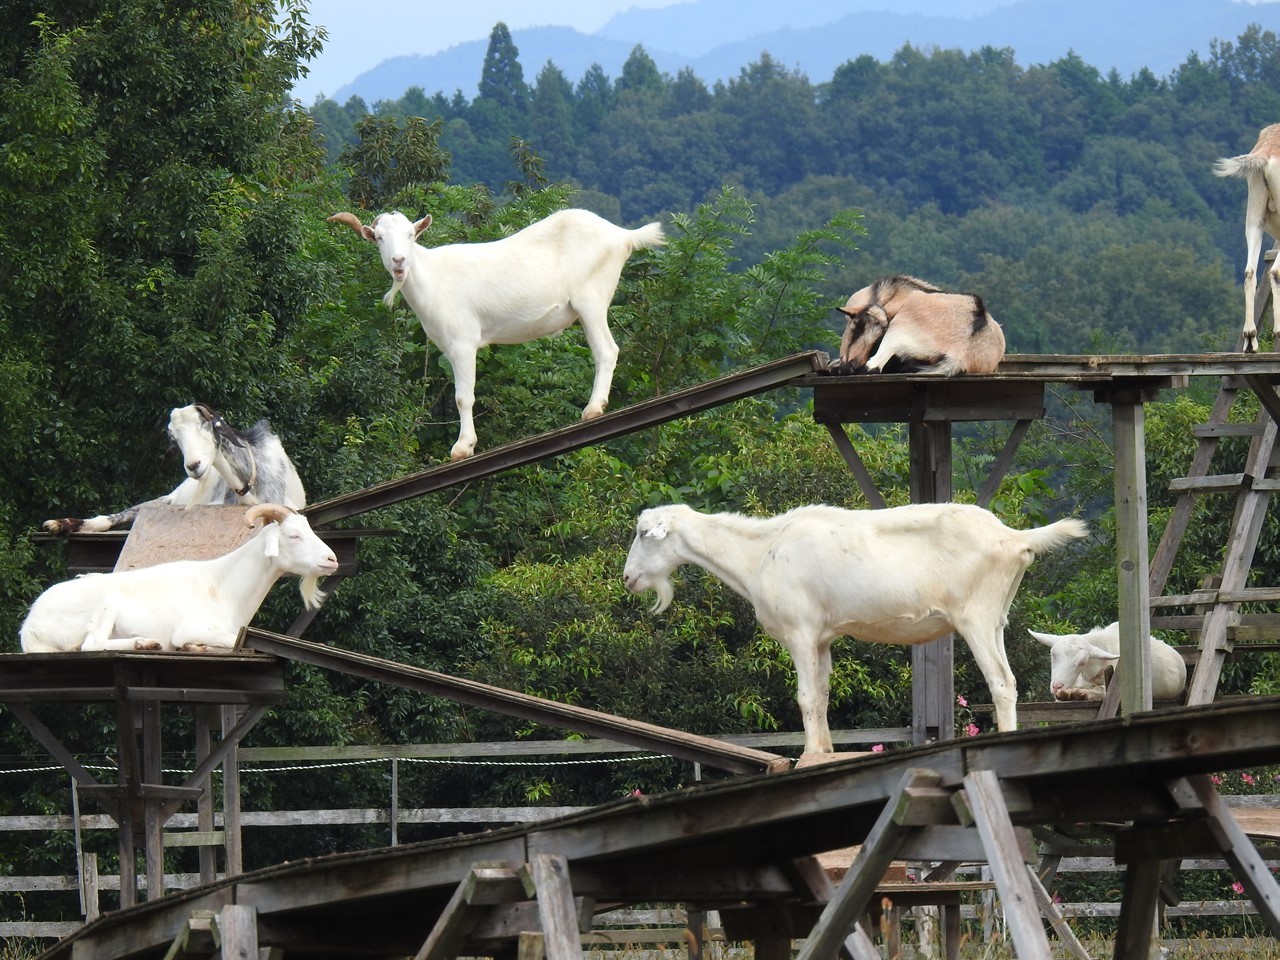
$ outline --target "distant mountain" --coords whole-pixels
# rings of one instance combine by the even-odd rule
[[[614,17],[592,36],[566,27],[543,27],[512,31],[527,82],[531,82],[550,59],[575,83],[594,62],[615,78],[636,44],[641,44],[662,71],[673,75],[687,65],[706,82],[731,79],[766,51],[779,63],[804,73],[815,83],[827,81],[839,65],[864,53],[885,61],[904,45],[975,50],[985,45],[1012,48],[1020,65],[1052,62],[1072,52],[1104,73],[1114,68],[1126,78],[1146,67],[1159,77],[1167,76],[1193,52],[1206,57],[1213,39],[1233,41],[1251,24],[1280,31],[1280,2],[1248,3],[1225,0],[1023,0],[992,10],[990,0],[899,0],[893,12],[876,11],[886,0],[811,0],[802,4],[780,4],[775,0],[696,0],[666,8],[630,10]],[[468,99],[476,95],[488,39],[461,44],[429,56],[402,56],[388,59],[337,90],[331,98],[341,104],[355,94],[371,105],[382,99],[398,99],[412,86],[449,95],[460,89]]]

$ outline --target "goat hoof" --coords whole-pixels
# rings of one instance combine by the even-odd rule
[[[142,651],[158,651],[163,649],[162,645],[159,641],[153,640],[139,640],[135,642],[135,650]]]

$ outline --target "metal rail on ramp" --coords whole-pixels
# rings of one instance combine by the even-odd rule
[[[597,418],[578,422],[549,432],[484,451],[466,459],[439,465],[311,505],[303,511],[315,527],[396,503],[641,430],[772,389],[827,368],[827,355],[819,350],[794,355],[620,409]]]
[[[788,758],[710,738],[524,694],[470,680],[250,627],[243,635],[237,649],[246,648],[348,674],[414,690],[531,721],[632,745],[725,771],[747,774],[781,772],[791,768]]]

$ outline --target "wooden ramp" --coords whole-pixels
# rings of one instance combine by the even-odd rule
[[[806,375],[825,371],[829,359],[823,351],[810,351],[771,362],[620,409],[591,420],[581,421],[558,429],[478,453],[469,458],[437,466],[308,506],[304,512],[315,527],[535,462],[644,429],[783,386]]]
[[[536,697],[418,667],[311,642],[250,627],[245,631],[238,648],[267,653],[350,675],[386,683],[543,724],[612,740],[735,773],[776,773],[790,768],[790,761],[785,757],[710,738]]]
[[[762,777],[732,778],[670,793],[626,799],[562,818],[422,843],[315,858],[264,868],[104,915],[45,951],[44,960],[172,960],[279,955],[295,960],[445,960],[460,956],[542,956],[555,960],[578,960],[595,913],[638,904],[685,903],[692,909],[718,909],[729,940],[754,940],[757,958],[789,958],[792,938],[804,938],[799,960],[827,960],[839,954],[859,960],[879,960],[861,924],[888,863],[895,859],[989,863],[1017,957],[1051,960],[1046,923],[1064,931],[1029,862],[1030,830],[1087,827],[1108,833],[1125,874],[1114,956],[1119,960],[1149,960],[1162,862],[1172,856],[1222,856],[1273,935],[1280,935],[1280,886],[1213,787],[1210,774],[1280,761],[1280,697],[1136,714],[1120,719],[951,740]],[[817,866],[816,853],[857,843],[860,851],[837,888]]]

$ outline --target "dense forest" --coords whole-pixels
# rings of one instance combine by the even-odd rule
[[[614,80],[595,67],[574,84],[550,61],[529,84],[506,26],[493,28],[477,97],[409,89],[397,102],[319,101],[310,107],[332,161],[352,161],[362,149],[384,155],[406,118],[422,118],[421,136],[434,142],[453,181],[501,190],[511,178],[511,145],[540,157],[546,177],[576,186],[573,202],[630,225],[677,210],[688,212],[730,184],[755,206],[751,235],[735,247],[745,265],[845,209],[859,210],[867,233],[821,288],[834,299],[887,272],[909,272],[941,284],[982,291],[1008,332],[1011,352],[1080,352],[1095,347],[1146,352],[1194,351],[1221,345],[1231,332],[1207,321],[1235,283],[1243,263],[1241,184],[1212,176],[1214,158],[1248,151],[1259,127],[1280,116],[1280,58],[1273,33],[1259,29],[1214,44],[1208,61],[1192,56],[1169,77],[1104,75],[1075,57],[1022,69],[1008,48],[975,51],[901,49],[889,63],[859,56],[820,82],[788,70],[765,54],[732,81],[709,87],[689,71],[665,77],[639,46]]]
[[[639,48],[616,80],[594,70],[575,85],[548,64],[528,86],[506,28],[495,27],[477,99],[409,91],[397,103],[293,104],[287,91],[323,43],[300,0],[211,0],[195,8],[152,0],[91,0],[70,6],[19,0],[0,9],[0,196],[9,212],[0,230],[0,454],[10,466],[0,478],[0,628],[11,652],[30,601],[65,573],[64,546],[38,535],[44,518],[89,515],[164,494],[183,477],[163,432],[170,408],[201,400],[241,427],[268,416],[297,464],[313,503],[444,461],[457,428],[449,371],[406,306],[383,307],[388,278],[372,247],[325,219],[337,210],[431,212],[425,244],[498,238],[570,204],[590,207],[627,226],[660,218],[669,243],[631,258],[610,315],[621,349],[613,408],[800,350],[836,348],[833,306],[875,276],[898,271],[982,294],[1016,351],[1194,351],[1230,347],[1240,328],[1243,184],[1212,177],[1212,160],[1248,150],[1261,126],[1280,119],[1280,42],[1260,29],[1217,43],[1209,60],[1190,59],[1169,78],[1103,76],[1077,59],[1019,69],[1009,51],[902,50],[888,63],[856,58],[818,84],[763,57],[730,83],[708,87],[691,74],[663,77]],[[684,570],[671,608],[660,616],[622,587],[621,566],[640,508],[669,501],[764,515],[809,502],[866,506],[801,391],[780,391],[357,519],[392,534],[363,541],[359,574],[334,589],[307,638],[704,734],[800,729],[787,657],[757,627],[749,606],[715,578]],[[1008,631],[1023,698],[1042,698],[1048,669],[1024,630],[1084,627],[1115,618],[1107,419],[1086,394],[1055,393],[992,506],[1019,527],[1077,513],[1092,523],[1088,545],[1038,562],[1023,584]],[[556,731],[292,664],[289,700],[252,731],[252,746],[564,738]],[[482,354],[476,415],[483,448],[573,422],[590,384],[590,352],[577,333]],[[402,774],[401,792],[413,806],[589,802],[686,783],[688,766],[661,761],[604,768],[435,769]],[[909,657],[901,650],[840,643],[831,706],[833,727],[900,725],[910,713]],[[379,774],[356,768],[244,778],[246,809],[357,806],[386,791]],[[31,771],[47,759],[8,713],[0,714],[0,813],[70,810],[65,774]],[[1152,523],[1168,516],[1167,482],[1185,469],[1207,398],[1190,389],[1148,408]],[[50,705],[40,714],[85,764],[111,767],[112,716]],[[860,455],[891,503],[908,499],[904,434],[892,425],[854,432]],[[967,500],[1006,439],[999,423],[957,436],[957,496]],[[1170,586],[1195,585],[1220,556],[1226,517],[1209,510]],[[0,840],[0,867],[67,872],[68,832],[33,853],[26,838]],[[248,867],[381,839],[333,830],[297,848],[266,841],[245,852]],[[279,583],[255,622],[281,630],[298,614],[297,589]],[[1266,660],[1228,671],[1228,689],[1275,690],[1280,670]],[[976,703],[987,693],[959,644],[956,688]],[[1280,570],[1275,536],[1264,533],[1260,569]],[[110,870],[111,838],[92,837]],[[32,903],[1,903],[6,915],[37,909]],[[192,762],[176,745],[172,767]]]

